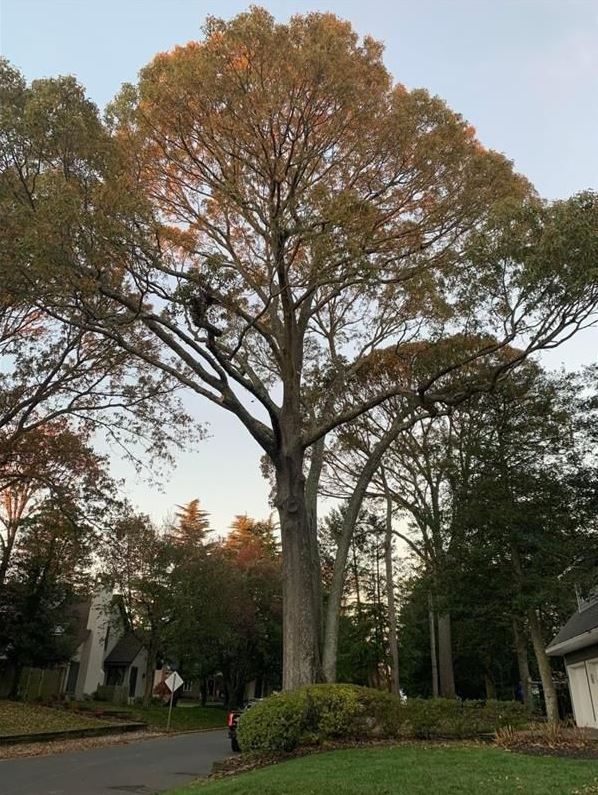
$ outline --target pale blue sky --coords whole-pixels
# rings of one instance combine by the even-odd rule
[[[368,0],[338,0],[302,2],[261,2],[281,21],[296,11],[328,10],[351,20],[360,34],[368,33],[386,42],[386,64],[398,80],[410,87],[423,87],[439,95],[474,125],[483,143],[506,154],[546,198],[559,198],[589,187],[598,188],[598,0]],[[102,106],[114,95],[123,81],[134,81],[137,71],[157,52],[199,36],[206,15],[229,17],[248,6],[241,2],[199,2],[195,0],[0,0],[0,51],[30,79],[62,73],[74,73],[86,87],[91,98]],[[159,518],[181,502],[199,496],[218,528],[225,529],[234,513],[267,514],[267,487],[258,473],[259,450],[230,417],[205,404],[192,401],[197,417],[210,422],[212,438],[202,444],[198,453],[184,457],[161,495],[130,478],[132,496]],[[596,359],[597,332],[589,332],[544,358],[551,367],[563,362],[570,367]]]

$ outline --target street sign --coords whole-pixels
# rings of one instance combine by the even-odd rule
[[[182,677],[177,673],[179,672],[174,671],[166,678],[165,683],[169,690],[173,693],[182,685],[184,681]]]
[[[164,682],[169,689],[171,693],[170,697],[169,710],[167,722],[167,731],[170,730],[171,719],[172,713],[174,692],[182,685],[184,680],[182,678],[175,670],[166,679]]]

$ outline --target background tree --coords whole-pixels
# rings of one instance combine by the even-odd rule
[[[370,510],[370,504],[361,510],[352,535],[347,572],[344,582],[341,614],[339,620],[338,657],[338,676],[341,681],[348,681],[373,687],[394,688],[393,653],[392,644],[397,639],[392,637],[388,599],[389,585],[394,590],[395,573],[393,568],[390,584],[388,578],[385,521]],[[332,584],[331,568],[336,558],[338,544],[344,528],[347,505],[343,503],[339,509],[332,509],[322,524],[320,538],[324,561],[329,574],[325,581],[326,585]],[[327,599],[330,593],[327,588],[325,592]]]
[[[173,529],[172,534],[173,540],[184,545],[202,545],[210,528],[208,512],[201,509],[199,499],[196,498],[182,506],[177,506],[178,510],[176,514],[176,523]]]
[[[78,643],[73,605],[88,593],[89,569],[93,548],[97,540],[97,529],[87,523],[81,512],[65,514],[63,505],[47,501],[39,511],[23,522],[21,542],[16,547],[9,578],[0,592],[0,650],[12,672],[12,695],[17,696],[21,672],[25,666],[51,667],[70,659]]]
[[[173,621],[170,627],[168,648],[180,662],[184,671],[199,677],[220,673],[223,678],[226,704],[234,706],[243,702],[246,685],[253,680],[258,680],[258,686],[279,686],[281,673],[281,596],[280,561],[271,521],[256,521],[245,515],[235,517],[231,534],[220,544],[211,545],[207,554],[186,554],[173,571],[172,584],[174,602]]]
[[[547,378],[536,366],[528,365],[492,395],[484,395],[463,405],[431,433],[432,423],[417,434],[413,449],[402,448],[399,458],[401,469],[395,471],[397,495],[396,503],[412,514],[414,535],[397,531],[423,562],[420,583],[431,583],[438,604],[457,621],[461,659],[460,681],[465,682],[463,671],[464,659],[475,648],[487,695],[496,691],[494,678],[500,679],[502,690],[509,667],[494,641],[508,637],[516,652],[520,681],[525,691],[530,679],[526,645],[531,641],[542,683],[548,715],[553,720],[559,716],[550,663],[544,651],[550,636],[573,608],[574,581],[587,579],[593,570],[594,526],[587,472],[574,437],[576,384]],[[454,651],[439,644],[440,659]],[[502,660],[500,672],[492,661]],[[529,691],[523,693],[529,704]]]
[[[147,516],[133,511],[125,505],[125,509],[105,538],[101,554],[102,575],[105,582],[113,588],[124,609],[125,630],[133,633],[143,645],[147,653],[143,702],[146,707],[150,703],[153,691],[154,674],[158,657],[164,651],[168,629],[173,617],[172,570],[175,558],[175,547],[166,535],[160,533]]]
[[[52,310],[49,299],[52,291],[65,290],[66,260],[77,259],[93,270],[119,266],[118,246],[127,245],[117,219],[124,215],[123,199],[114,194],[106,195],[107,173],[111,166],[111,147],[95,108],[72,77],[38,80],[28,86],[20,73],[0,58],[0,212],[2,219],[0,230],[0,471],[13,454],[14,446],[26,435],[66,417],[73,434],[99,432],[141,464],[149,455],[163,456],[171,445],[180,443],[189,431],[189,420],[172,390],[176,384],[164,373],[153,371],[112,344],[110,340],[73,325]]]
[[[245,514],[235,516],[228,534],[224,542],[225,549],[232,553],[238,561],[242,561],[246,558],[253,557],[264,562],[269,559],[273,561],[277,560],[279,555],[279,544],[276,540],[274,534],[275,527],[271,516],[266,520],[255,520]]]
[[[10,457],[0,469],[0,592],[9,572],[13,556],[18,552],[21,532],[27,527],[27,521],[51,505],[54,514],[60,511],[65,516],[84,516],[86,521],[99,526],[103,515],[115,499],[115,485],[108,473],[106,459],[95,452],[86,436],[72,431],[63,417],[22,436],[12,449]],[[30,536],[25,536],[23,543],[27,543]]]

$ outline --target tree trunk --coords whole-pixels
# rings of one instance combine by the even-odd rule
[[[392,499],[383,474],[386,496],[385,560],[386,570],[386,591],[388,611],[389,639],[391,662],[391,692],[396,695],[400,695],[399,668],[399,658],[397,624],[394,590],[393,551],[392,510]]]
[[[558,702],[552,674],[551,664],[545,650],[545,642],[543,638],[539,620],[536,611],[532,609],[528,611],[528,621],[531,639],[539,671],[543,689],[547,717],[550,722],[557,722],[559,718]]]
[[[355,525],[368,487],[386,451],[392,442],[405,427],[405,417],[395,420],[387,432],[373,448],[361,472],[347,506],[344,518],[334,564],[333,575],[327,607],[323,648],[323,668],[325,681],[333,683],[336,679],[339,622],[348,556]]]
[[[276,504],[279,514],[281,529],[283,573],[283,690],[293,689],[322,680],[321,643],[321,581],[316,529],[309,520],[305,490],[305,477],[303,471],[303,452],[299,449],[280,457],[276,464],[277,490]]]
[[[492,673],[488,666],[485,666],[484,673],[484,678],[486,698],[488,700],[496,700],[496,688],[492,674]]]
[[[432,694],[435,699],[439,696],[438,673],[437,651],[436,640],[436,615],[432,593],[428,593],[428,608],[430,639],[430,650],[432,681]]]
[[[318,629],[320,650],[322,642],[324,629],[323,622],[323,596],[321,563],[318,540],[318,518],[317,514],[319,482],[323,465],[325,445],[325,436],[311,447],[311,461],[305,485],[305,492],[309,538],[311,544],[312,562],[311,567],[315,602],[318,613]]]
[[[143,706],[146,707],[150,705],[153,694],[154,686],[154,676],[156,665],[157,653],[151,644],[148,650],[145,681],[144,685]]]
[[[8,570],[9,565],[16,538],[16,532],[17,528],[11,523],[9,523],[6,534],[6,538],[2,548],[2,554],[0,560],[0,590],[3,588]]]
[[[446,612],[438,615],[438,645],[439,665],[440,695],[445,698],[455,698],[456,693],[455,689],[452,650],[451,625],[450,613]]]
[[[531,678],[529,666],[527,643],[523,628],[516,617],[513,617],[512,623],[513,627],[514,645],[517,659],[520,684],[521,682],[523,702],[527,709],[531,711],[532,707],[531,684]]]
[[[9,694],[9,698],[15,700],[19,698],[20,694],[20,683],[21,675],[23,671],[25,666],[19,663],[14,665],[13,672],[13,676],[10,688]],[[24,697],[27,698],[28,697],[28,693],[25,693]]]

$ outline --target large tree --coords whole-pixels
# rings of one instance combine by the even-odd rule
[[[72,327],[102,334],[123,351],[181,383],[237,417],[274,465],[283,554],[284,624],[284,687],[294,687],[322,677],[320,576],[315,521],[319,443],[333,429],[399,393],[416,408],[454,399],[454,393],[491,387],[494,375],[484,382],[450,377],[466,362],[489,355],[523,334],[526,343],[519,357],[574,330],[589,317],[596,297],[586,266],[594,267],[595,204],[591,196],[570,205],[543,207],[503,157],[482,148],[469,124],[425,92],[394,85],[382,61],[382,46],[368,37],[361,42],[348,24],[327,13],[296,16],[283,26],[259,8],[227,21],[209,19],[203,39],[158,56],[142,71],[138,87],[126,87],[111,109],[112,143],[122,154],[109,181],[92,193],[102,209],[107,197],[120,203],[129,233],[101,224],[97,240],[118,239],[109,256],[82,258],[69,233],[53,259],[55,278],[49,297],[54,308]],[[422,339],[433,345],[460,330],[478,333],[479,346],[456,351],[416,385],[399,381],[334,411],[339,395],[349,395],[353,377],[376,348]],[[72,285],[68,301],[64,297],[64,281]]]

